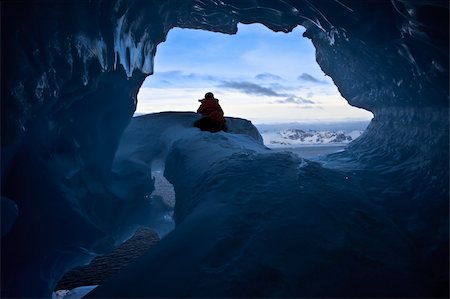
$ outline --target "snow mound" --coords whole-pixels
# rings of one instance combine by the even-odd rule
[[[178,173],[177,168],[184,164],[189,168],[189,176],[184,178],[186,184],[190,184],[200,176],[204,174],[210,166],[221,158],[226,159],[231,155],[242,152],[265,152],[270,150],[264,146],[261,136],[256,128],[247,120],[236,118],[226,118],[228,129],[227,133],[222,131],[217,133],[202,132],[192,125],[201,115],[191,112],[162,112],[134,117],[125,131],[123,135],[117,152],[113,169],[119,165],[125,163],[140,165],[147,165],[143,168],[150,169],[155,164],[164,171],[167,165],[173,165],[172,173],[166,169],[164,175],[171,181]],[[182,157],[176,155],[178,147],[196,157],[191,164]],[[178,219],[181,215],[189,212],[180,210],[181,204],[177,195],[177,203],[175,207],[175,215]],[[182,184],[176,184],[175,193],[180,194],[179,189]]]
[[[154,157],[165,160],[165,176],[173,185],[176,193],[175,216],[177,227],[154,248],[135,263],[91,292],[88,297],[323,297],[337,296],[351,297],[415,295],[424,293],[410,258],[409,242],[384,210],[373,204],[363,188],[357,175],[322,167],[319,163],[308,161],[288,152],[274,152],[249,135],[229,132],[209,133],[191,127],[196,115],[179,113],[163,113],[140,117],[133,120],[123,137],[119,153],[127,152],[134,159],[143,159],[149,164]]]

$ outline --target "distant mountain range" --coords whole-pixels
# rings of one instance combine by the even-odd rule
[[[304,123],[264,124],[256,125],[264,140],[265,145],[271,147],[291,147],[307,145],[340,145],[347,144],[359,137],[365,130],[370,121],[354,121],[352,122],[320,123]]]
[[[365,131],[361,130],[354,130],[348,133],[341,131],[320,131],[312,130],[290,129],[269,132],[268,131],[262,132],[261,135],[263,136],[264,142],[267,146],[280,147],[284,147],[304,145],[314,145],[337,144],[347,144],[360,136]]]

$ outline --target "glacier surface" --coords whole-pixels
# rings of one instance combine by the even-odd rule
[[[293,294],[297,297],[366,296],[409,296],[425,294],[418,272],[414,271],[414,258],[408,239],[392,218],[366,194],[358,175],[352,172],[323,167],[319,163],[306,160],[289,152],[275,152],[266,147],[259,138],[254,138],[255,127],[241,120],[228,121],[229,132],[212,133],[199,131],[191,125],[199,117],[192,113],[162,113],[134,118],[124,134],[118,153],[124,152],[134,160],[151,164],[152,156],[164,160],[166,178],[173,184],[176,193],[175,218],[177,224],[175,230],[137,262],[91,292],[88,297],[287,297]]]
[[[2,2],[1,69],[1,211],[2,215],[1,272],[1,297],[50,297],[56,283],[66,271],[112,249],[130,236],[138,226],[165,227],[164,216],[171,208],[160,202],[152,203],[151,161],[158,155],[165,162],[167,178],[174,184],[176,194],[175,219],[178,227],[142,259],[149,266],[129,268],[130,278],[144,272],[153,279],[143,288],[121,288],[121,296],[290,296],[359,296],[448,297],[449,233],[449,2],[444,0],[338,1],[285,0],[263,1],[208,0],[56,1]],[[118,145],[136,107],[137,93],[145,77],[153,73],[153,61],[157,47],[174,27],[199,29],[235,34],[239,23],[262,23],[273,31],[288,32],[300,24],[306,28],[305,35],[316,47],[316,59],[324,72],[329,75],[349,104],[372,111],[374,117],[365,133],[344,150],[313,163],[285,153],[274,153],[265,148],[256,133],[203,135],[185,126],[191,116],[162,121],[172,129],[152,133],[154,145],[148,153]],[[111,296],[114,289],[127,283],[123,276],[93,291],[98,296]],[[202,156],[201,145],[213,151]]]

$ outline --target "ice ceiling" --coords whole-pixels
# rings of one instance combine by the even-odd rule
[[[119,243],[138,222],[129,217],[137,212],[129,207],[122,209],[119,215],[102,215],[99,208],[112,202],[121,207],[120,195],[104,192],[111,180],[128,180],[124,174],[112,175],[111,168],[120,137],[135,109],[137,92],[145,77],[152,73],[156,46],[163,41],[171,27],[193,28],[235,34],[238,23],[260,23],[275,31],[288,32],[298,25],[306,27],[305,36],[311,39],[316,49],[316,58],[323,71],[333,79],[340,92],[350,104],[373,112],[374,119],[363,137],[351,145],[345,154],[328,162],[329,166],[368,172],[375,181],[366,181],[368,191],[380,201],[387,202],[389,212],[407,205],[410,210],[400,222],[412,236],[420,262],[416,265],[422,271],[429,294],[440,293],[448,282],[443,275],[448,269],[448,214],[441,211],[448,211],[448,126],[449,78],[448,1],[419,0],[364,1],[354,0],[314,1],[210,0],[118,1],[10,1],[2,3],[1,67],[2,73],[1,107],[2,175],[2,296],[17,297],[48,296],[56,282],[68,268],[88,260],[95,254],[106,252]],[[375,185],[379,178],[396,180],[395,186]],[[434,235],[437,228],[445,227],[447,222],[447,234]]]

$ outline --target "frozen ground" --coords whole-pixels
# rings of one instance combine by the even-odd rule
[[[57,290],[54,294],[54,298],[59,299],[76,299],[81,298],[99,284],[130,263],[143,254],[147,250],[159,241],[158,235],[152,229],[139,229],[135,235],[110,254],[95,258],[89,265],[78,267],[67,273],[59,282],[56,289]],[[175,204],[175,193],[172,185],[165,179],[163,166],[157,162],[153,164],[152,178],[154,179],[155,189],[151,195],[161,197],[165,203],[173,208]]]
[[[69,272],[59,284],[58,298],[82,298],[76,296],[85,294],[84,292],[86,286],[99,284],[108,277],[112,276],[112,272],[124,266],[124,263],[120,261],[125,259],[127,264],[132,261],[144,253],[143,249],[150,248],[142,241],[136,242],[135,239],[141,239],[145,236],[139,231],[136,236],[131,239],[127,242],[126,246],[121,246],[120,255],[124,257],[119,260],[116,253],[100,257],[87,266],[78,268],[74,271]],[[164,161],[158,159],[152,162],[152,176],[154,180],[155,188],[151,196],[161,197],[165,203],[173,208],[175,205],[175,192],[172,184],[168,182],[164,175]],[[278,146],[271,149],[275,152],[291,152],[301,157],[312,159],[328,154],[341,151],[345,148],[346,144],[323,144],[319,145],[303,145],[291,147],[282,147]],[[150,243],[155,244],[152,237]],[[67,290],[61,290],[63,286]],[[140,255],[135,255],[137,251]],[[98,266],[100,260],[101,267]]]
[[[293,147],[289,147],[281,148],[280,147],[274,148],[270,148],[276,152],[281,152],[288,151],[296,154],[301,157],[308,159],[313,159],[322,156],[342,151],[345,149],[346,145],[332,145],[326,144],[328,145],[309,145]]]
[[[409,242],[384,210],[373,203],[362,183],[363,177],[354,172],[325,167],[319,156],[342,150],[343,146],[313,146],[290,148],[293,154],[283,149],[271,150],[262,144],[262,138],[251,125],[243,120],[230,121],[229,132],[212,134],[191,128],[196,115],[189,113],[161,113],[134,118],[122,139],[117,158],[127,160],[137,165],[152,165],[152,172],[157,172],[154,161],[165,160],[164,175],[174,187],[177,196],[174,214],[177,228],[138,260],[88,294],[90,298],[103,297],[305,297],[382,297],[424,293],[422,287],[418,282],[419,277],[410,258]],[[164,225],[157,225],[156,229],[164,229]]]
[[[101,284],[86,296],[93,297],[259,297],[263,296],[328,297],[337,295],[343,297],[396,297],[408,294],[419,296],[426,293],[415,268],[419,262],[410,251],[413,240],[398,223],[403,211],[388,210],[373,199],[385,198],[386,190],[392,190],[390,176],[373,184],[373,166],[369,172],[357,170],[362,165],[355,162],[345,169],[329,162],[330,157],[338,158],[350,152],[353,145],[329,144],[279,148],[272,150],[265,146],[261,137],[253,126],[244,120],[230,120],[229,132],[209,133],[191,127],[196,115],[192,113],[159,113],[134,119],[123,136],[115,162],[116,169],[142,169],[143,176],[151,169],[151,183],[156,188],[148,198],[151,206],[149,226],[165,237],[153,248],[127,267]],[[173,214],[178,227],[167,235],[173,228],[173,222],[168,219]],[[339,150],[343,153],[324,157]],[[175,207],[173,206],[175,190],[177,195]],[[374,192],[380,189],[381,196]]]

